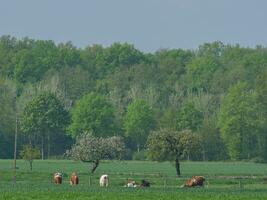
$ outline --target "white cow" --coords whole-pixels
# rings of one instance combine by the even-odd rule
[[[108,185],[109,180],[108,179],[108,175],[104,174],[106,175],[102,175],[100,178],[99,182],[101,187],[107,187]]]
[[[123,187],[133,188],[137,187],[137,185],[135,181],[129,180],[128,180],[126,185]]]

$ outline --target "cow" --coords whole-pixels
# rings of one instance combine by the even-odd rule
[[[58,172],[57,172],[55,173],[54,174],[53,179],[55,184],[62,184],[62,173]]]
[[[135,181],[131,180],[128,180],[126,185],[123,186],[125,187],[132,188],[136,188],[138,186]]]
[[[185,183],[180,187],[189,187],[200,186],[204,186],[204,184],[205,178],[202,176],[194,176],[189,179],[185,181]]]
[[[108,184],[109,180],[108,175],[104,174],[106,175],[103,175],[101,176],[99,181],[100,185],[100,187],[108,187]]]
[[[70,185],[78,185],[79,181],[79,179],[76,173],[74,172],[73,172],[70,177]]]
[[[150,182],[148,182],[148,181],[143,179],[142,181],[141,179],[141,183],[140,187],[150,187]]]

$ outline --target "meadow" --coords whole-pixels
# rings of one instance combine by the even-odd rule
[[[145,161],[103,161],[94,174],[90,176],[88,172],[91,167],[87,164],[65,160],[35,160],[33,166],[33,171],[29,170],[28,163],[22,160],[18,160],[17,164],[18,168],[16,172],[16,185],[13,181],[14,172],[12,160],[0,160],[0,199],[101,199],[203,199],[267,199],[267,165],[263,164],[248,162],[181,162],[181,168],[182,176],[178,178],[175,175],[175,168],[171,163],[167,162],[160,163]],[[203,175],[206,179],[205,188],[178,188],[185,180],[193,175]],[[150,180],[151,184],[151,188],[125,188],[122,186],[126,183],[127,179],[132,179],[138,182],[142,179]],[[110,186],[107,188],[99,188],[98,181],[101,174],[108,174],[110,178]],[[64,173],[62,185],[54,185],[52,182],[52,174],[57,171]],[[73,171],[77,172],[80,178],[80,184],[77,186],[69,186],[69,176]]]

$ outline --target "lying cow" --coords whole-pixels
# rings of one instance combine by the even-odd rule
[[[62,184],[62,173],[58,172],[57,172],[55,174],[54,172],[53,180],[55,184]]]
[[[193,177],[185,181],[185,183],[180,187],[189,187],[200,186],[204,186],[204,184],[205,178],[202,176],[193,176]]]
[[[78,185],[79,181],[79,179],[76,173],[74,172],[73,172],[70,177],[70,185]]]
[[[141,180],[141,184],[140,187],[150,187],[150,182],[149,182],[146,180]]]
[[[128,180],[126,185],[124,185],[124,187],[133,188],[137,187],[138,186],[135,181],[129,180]]]
[[[101,187],[108,187],[108,184],[109,180],[108,175],[102,175],[100,178],[99,182]]]

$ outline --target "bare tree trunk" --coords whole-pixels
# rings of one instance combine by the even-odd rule
[[[30,171],[32,171],[32,167],[33,161],[29,161],[30,167]]]
[[[49,160],[50,156],[50,135],[48,133],[47,139],[48,137],[48,141],[46,142],[48,142],[48,146],[46,147],[48,147],[47,152],[47,156]]]
[[[44,159],[44,136],[42,136],[41,143],[41,155],[43,161]]]
[[[15,134],[14,141],[15,139],[14,144],[14,173],[13,182],[16,183],[16,176],[17,162],[16,164],[17,156],[17,141],[18,125],[18,117],[16,112],[15,116],[16,114],[15,119],[16,117],[15,121],[16,125],[15,123]]]
[[[177,156],[175,160],[176,173],[178,177],[181,175],[180,170],[180,164],[179,159]]]
[[[204,162],[206,159],[206,158],[205,154],[206,156],[205,151],[204,149],[202,152],[202,158]]]
[[[91,173],[95,173],[94,172],[99,165],[99,160],[97,160],[93,162],[93,166],[91,170]]]

